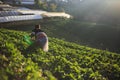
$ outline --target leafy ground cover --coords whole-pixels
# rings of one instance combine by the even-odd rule
[[[119,80],[120,78],[120,54],[114,53],[107,51],[100,50],[84,46],[79,45],[61,40],[55,38],[49,37],[49,52],[44,52],[38,47],[35,46],[37,45],[30,45],[25,42],[23,38],[24,35],[28,35],[28,33],[20,31],[9,30],[5,29],[0,29],[0,80],[57,80],[55,79],[62,80]]]
[[[53,37],[60,38],[58,39],[63,39],[67,41],[73,42],[78,44],[87,46],[95,48],[104,50],[108,50],[112,52],[120,53],[120,42],[119,44],[120,39],[119,36],[120,32],[120,28],[118,24],[118,26],[116,25],[107,24],[103,23],[95,22],[88,22],[82,21],[84,22],[75,19],[71,19],[67,20],[69,19],[51,18],[52,19],[48,18],[50,19],[44,19],[39,21],[29,22],[29,21],[25,23],[26,22],[21,22],[21,25],[20,23],[15,25],[11,25],[11,23],[7,23],[6,25],[4,24],[0,26],[3,26],[9,29],[16,30],[20,31],[20,30],[22,31],[31,32],[31,31],[34,27],[35,24],[41,24],[42,29],[46,32],[48,36]],[[31,24],[28,24],[29,23]]]

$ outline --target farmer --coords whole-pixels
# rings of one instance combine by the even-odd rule
[[[35,41],[37,45],[41,47],[43,50],[43,51],[47,52],[48,50],[48,38],[44,31],[42,31],[40,25],[35,25],[35,29],[33,29],[31,34],[31,38],[35,37]]]

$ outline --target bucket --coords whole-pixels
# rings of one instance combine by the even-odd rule
[[[28,44],[30,45],[33,44],[33,41],[32,41],[30,36],[26,35],[24,37],[24,41]]]

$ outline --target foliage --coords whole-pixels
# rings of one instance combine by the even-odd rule
[[[28,47],[28,43],[27,45],[22,39],[24,38],[22,38],[25,33],[9,31],[6,32],[6,30],[0,30],[0,38],[1,36],[0,41],[1,41],[0,44],[0,57],[1,55],[0,60],[1,60],[0,63],[1,64],[0,67],[1,71],[0,76],[0,80],[48,80],[46,79],[50,77],[44,76],[43,78],[44,70],[43,72],[41,68],[39,68],[38,64],[32,61],[30,57],[26,58],[21,52],[25,52],[23,51]]]
[[[50,7],[51,11],[55,11],[57,7],[56,5],[52,3],[51,5],[50,3]]]
[[[40,1],[45,4],[41,5],[40,3],[38,6],[41,6],[38,8],[43,9],[49,11],[64,11],[70,14],[76,18],[77,20],[84,21],[90,21],[94,22],[105,23],[113,25],[118,25],[119,27],[120,17],[120,12],[118,6],[114,6],[116,5],[120,5],[119,1],[115,0],[106,1],[104,0],[91,0],[93,1],[89,0],[35,0],[38,1],[36,2]],[[51,6],[52,3],[54,5],[53,9]],[[48,6],[46,8],[42,8],[46,5]],[[106,5],[110,3],[112,5]],[[36,4],[37,5],[38,3],[36,3]],[[52,8],[51,10],[50,7]]]
[[[48,1],[35,0],[35,6],[36,4],[38,8],[41,9],[49,11],[57,11],[57,5],[55,3],[47,2]]]
[[[54,38],[50,38],[49,36],[49,52],[45,52],[43,51],[39,48],[34,45],[29,45],[24,41],[23,36],[28,34],[24,32],[10,30],[4,29],[0,29],[0,54],[0,71],[1,73],[0,78],[6,80],[52,80],[56,80],[56,78],[59,80],[119,80],[120,76],[120,55],[115,53],[110,52],[96,49],[84,46],[76,45],[78,44],[68,42]]]
[[[120,27],[118,26],[114,26],[106,24],[99,23],[93,22],[85,22],[79,21],[75,19],[71,19],[55,18],[48,18],[50,19],[46,18],[48,19],[44,19],[39,22],[41,24],[42,28],[48,35],[48,36],[53,37],[55,37],[61,39],[83,45],[96,48],[98,49],[107,50],[113,52],[120,53],[120,42],[119,44],[120,39],[119,37],[120,31]],[[12,29],[25,31],[29,32],[28,31],[32,32],[31,31],[34,27],[35,24],[39,24],[34,22],[37,22],[35,21],[30,24],[26,26],[27,25],[21,25],[23,26],[19,25],[20,26],[16,25],[17,26],[13,25],[15,27],[11,27],[8,23],[8,29]],[[24,28],[25,27],[27,28]]]

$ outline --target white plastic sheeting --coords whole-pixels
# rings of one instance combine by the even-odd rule
[[[44,13],[48,13],[46,11],[38,10],[30,10],[18,9],[17,11],[21,13],[22,14],[39,14],[40,15]]]
[[[21,2],[21,4],[27,4],[32,5],[36,3],[32,2]]]
[[[16,10],[22,14],[31,14],[29,13],[33,14],[37,14],[41,15],[45,17],[61,17],[70,18],[72,16],[64,12],[50,12],[39,10],[23,10],[19,9],[21,10]]]
[[[16,11],[0,11],[0,17],[9,16],[13,16],[21,14],[20,13]]]
[[[28,20],[33,20],[38,19],[42,19],[44,18],[40,15],[22,15],[18,16],[12,16],[0,17],[0,23],[7,22],[17,21]]]
[[[41,14],[45,17],[61,17],[70,18],[72,16],[63,12],[48,12],[46,13]]]

